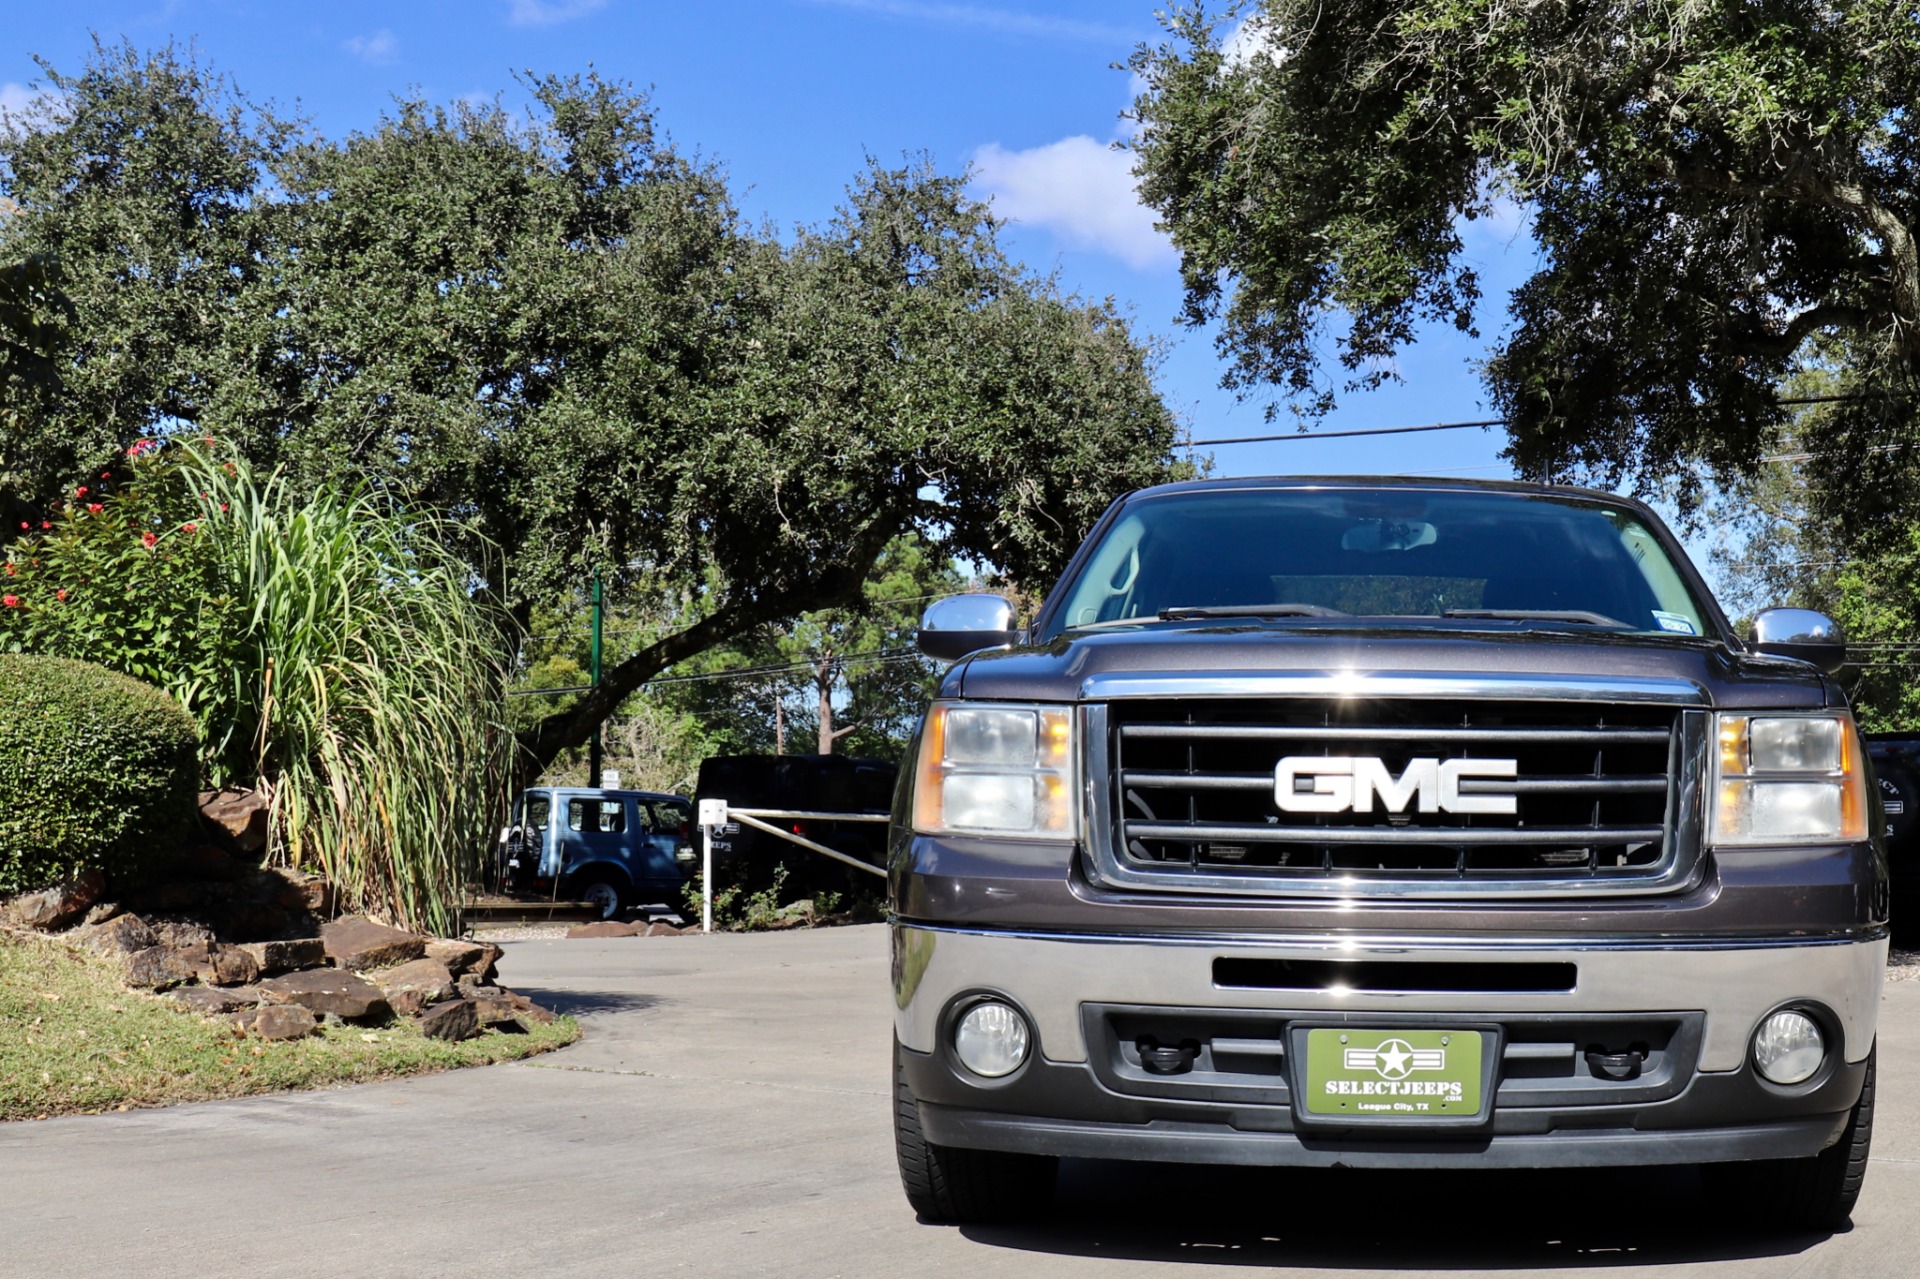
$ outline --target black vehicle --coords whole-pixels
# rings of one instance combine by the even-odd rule
[[[997,596],[962,596],[932,606],[919,636],[924,652],[955,661],[920,727],[891,838],[897,1149],[908,1200],[928,1220],[988,1219],[1044,1204],[1059,1156],[1267,1165],[1437,1169],[1694,1163],[1739,1212],[1775,1227],[1839,1225],[1857,1198],[1870,1144],[1877,1002],[1888,943],[1888,872],[1865,746],[1834,678],[1845,648],[1830,620],[1799,609],[1761,612],[1750,640],[1737,636],[1672,536],[1646,506],[1602,493],[1534,485],[1378,479],[1258,480],[1183,483],[1132,493],[1106,512],[1027,628]]]
[[[884,815],[890,811],[899,769],[894,763],[866,757],[803,755],[741,755],[710,757],[700,764],[694,804],[703,799],[725,799],[732,807],[792,812]],[[863,891],[879,881],[740,822],[729,822],[713,842],[716,884],[739,883],[753,890],[767,886],[777,865],[786,866],[788,886],[798,892],[819,888],[844,890],[851,885]],[[796,834],[874,865],[882,865],[887,828],[881,823],[800,818],[778,822]]]
[[[1882,825],[1891,876],[1897,888],[1910,890],[1920,882],[1920,738],[1910,734],[1880,733],[1867,736],[1867,750],[1873,765],[1884,820]],[[1909,912],[1900,911],[1902,919]]]

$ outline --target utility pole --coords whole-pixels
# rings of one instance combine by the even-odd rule
[[[590,666],[591,684],[597,689],[601,682],[602,668],[603,591],[600,574],[596,569],[592,583],[592,629]],[[600,788],[602,773],[602,744],[601,725],[596,721],[591,740],[589,758],[589,788]]]

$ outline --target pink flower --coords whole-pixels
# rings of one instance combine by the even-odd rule
[[[85,496],[89,491],[86,486],[79,486],[76,491],[76,496]]]
[[[68,592],[65,588],[58,588],[56,592],[56,600],[63,602],[66,600]]]
[[[193,522],[185,522],[181,527],[183,531],[189,534],[194,534],[197,530],[197,525]]]
[[[9,608],[17,607],[19,603],[18,596],[11,594],[0,596],[0,603]]]
[[[157,542],[158,538],[153,532],[149,531],[142,534],[142,541],[145,546],[149,548],[153,547]]]
[[[17,565],[12,562],[8,562],[6,566],[6,574],[10,576],[17,574]]]
[[[89,513],[98,514],[104,509],[101,503],[90,503],[86,508]]]

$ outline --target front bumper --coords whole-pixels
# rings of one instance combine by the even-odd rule
[[[1859,1094],[1873,1041],[1886,939],[1720,943],[1452,942],[1430,938],[1227,938],[1055,935],[898,924],[893,928],[896,1037],[929,1140],[947,1145],[1068,1155],[1229,1163],[1419,1167],[1531,1167],[1715,1161],[1812,1155],[1833,1142]],[[1487,1119],[1471,1129],[1343,1128],[1297,1115],[1284,1053],[1244,1059],[1232,1045],[1274,1041],[1290,1023],[1496,1027],[1506,1052]],[[979,1080],[950,1056],[953,1011],[981,993],[1001,996],[1024,1010],[1037,1036],[1030,1062],[1005,1081]],[[1839,1050],[1808,1084],[1785,1089],[1760,1080],[1747,1064],[1751,1033],[1765,1013],[1788,1002],[1818,1010]],[[1147,1073],[1131,1046],[1141,1036],[1200,1045],[1194,1070],[1169,1077]],[[1608,1080],[1586,1066],[1586,1047],[1646,1049],[1645,1068],[1629,1080]],[[1334,964],[1367,976],[1358,989],[1289,974],[1326,974]]]

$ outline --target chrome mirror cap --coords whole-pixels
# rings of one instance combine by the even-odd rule
[[[1769,608],[1759,612],[1753,619],[1751,645],[1758,652],[1806,661],[1830,674],[1836,673],[1846,662],[1845,637],[1839,625],[1824,614],[1811,610],[1795,608]]]
[[[1020,640],[1013,606],[1001,596],[982,593],[970,593],[939,599],[925,610],[917,637],[917,645],[924,654],[942,660],[952,661],[981,650],[1008,647]]]

